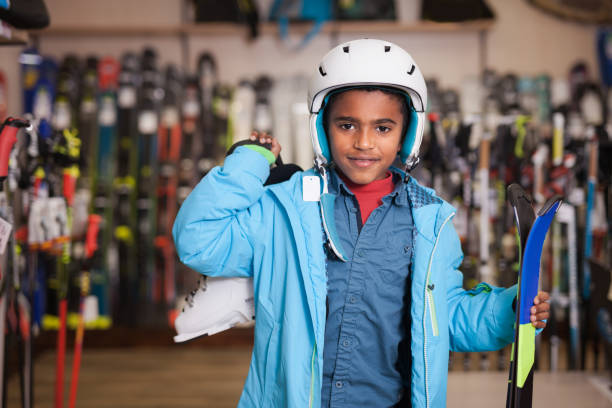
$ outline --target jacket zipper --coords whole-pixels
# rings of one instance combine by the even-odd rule
[[[314,395],[313,397],[314,389],[314,364],[316,353],[316,341],[313,348],[313,351],[311,361],[311,375],[309,403],[309,408],[312,408],[313,401]]]
[[[436,317],[435,303],[433,297],[433,289],[429,287],[427,287],[427,298],[429,306],[430,316],[431,323],[433,336],[436,337],[439,335],[438,330],[437,315]]]
[[[425,301],[423,317],[423,323],[424,345],[423,353],[424,355],[425,377],[426,408],[429,408],[430,404],[429,397],[428,371],[427,352],[427,341],[426,318],[427,309],[429,304],[431,304],[430,311],[432,314],[432,330],[435,326],[434,336],[437,332],[437,321],[433,327],[433,317],[435,317],[435,311],[433,307],[433,293],[430,298],[429,287],[429,281],[432,263],[439,239],[443,229],[446,224],[456,213],[451,213],[445,220],[442,225],[436,238],[430,257],[426,278],[424,296]]]

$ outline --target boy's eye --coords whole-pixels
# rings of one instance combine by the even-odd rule
[[[340,123],[340,128],[344,130],[350,130],[354,128],[354,125],[351,123],[342,123],[341,125]]]
[[[385,133],[391,130],[391,128],[381,125],[377,127],[377,130],[382,133]]]

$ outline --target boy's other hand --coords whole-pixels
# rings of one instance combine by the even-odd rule
[[[268,144],[269,146],[268,148],[274,155],[277,159],[281,151],[281,147],[278,141],[266,132],[261,132],[253,131],[250,136],[250,140],[257,141],[262,144]]]
[[[539,329],[542,329],[546,327],[546,321],[549,317],[550,304],[548,302],[551,296],[546,292],[540,291],[534,299],[534,306],[532,306],[530,310],[531,314],[530,320],[531,320],[533,326]]]

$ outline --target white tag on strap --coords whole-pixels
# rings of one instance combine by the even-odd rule
[[[10,223],[5,220],[1,218],[0,219],[0,254],[3,254],[5,250],[11,234],[12,226]]]
[[[304,176],[302,180],[303,182],[302,189],[303,187],[303,200],[309,202],[315,202],[320,201],[320,178],[317,176]]]

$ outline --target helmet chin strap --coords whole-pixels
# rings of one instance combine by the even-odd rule
[[[320,157],[317,155],[315,155],[314,164],[314,166],[318,174],[321,175],[326,174],[325,164],[326,164],[324,160]]]
[[[406,163],[406,171],[409,172],[410,172],[416,168],[416,166],[418,166],[421,161],[421,158],[419,157],[415,157],[414,159],[410,160]]]
[[[413,169],[417,167],[420,162],[420,156],[415,158],[407,161],[405,168],[406,175],[403,182],[407,183],[409,179],[409,174]]]
[[[330,194],[328,189],[329,175],[326,167],[319,158],[315,158],[315,167],[319,176],[322,180],[323,185],[322,192],[320,197],[319,204],[323,228],[327,239],[326,246],[343,262],[347,262],[348,258],[345,254],[340,242],[335,225],[334,210],[335,198],[337,197],[333,194]]]

